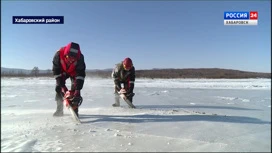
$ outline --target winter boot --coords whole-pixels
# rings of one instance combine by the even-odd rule
[[[55,113],[54,112],[53,116],[63,116],[63,105],[57,105],[57,109]]]
[[[111,105],[114,107],[119,107],[120,105],[120,99],[119,94],[115,93],[115,103]]]
[[[61,99],[58,99],[60,98],[56,96],[56,100],[57,106],[56,112],[52,115],[55,116],[63,116],[63,103]]]

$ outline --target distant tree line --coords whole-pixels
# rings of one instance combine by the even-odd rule
[[[201,68],[199,69],[163,69],[143,70],[136,70],[136,77],[139,78],[153,78],[151,79],[158,78],[170,79],[173,78],[215,78],[213,79],[224,78],[234,79],[241,78],[271,78],[271,73],[248,72],[244,71],[234,70],[229,69],[207,68]],[[111,78],[111,71],[98,71],[94,72],[88,72],[87,75],[93,77]]]
[[[5,77],[52,77],[53,75],[53,74],[52,70],[49,69],[42,73],[40,72],[39,68],[35,66],[30,72],[30,73],[25,72],[22,70],[14,71],[16,70],[2,71],[1,72],[1,78],[2,76]]]
[[[267,73],[251,72],[228,69],[208,68],[201,68],[199,69],[163,69],[141,70],[136,70],[136,77],[139,78],[162,78],[166,79],[175,78],[226,78],[234,79],[241,78],[271,78],[271,73]],[[34,67],[29,74],[26,74],[21,71],[19,71],[16,73],[11,71],[9,72],[1,72],[1,76],[20,77],[53,77],[53,75],[52,70],[49,69],[42,73],[40,73],[40,71],[38,67]],[[86,74],[87,77],[89,77],[110,78],[111,76],[112,71],[110,70],[97,70],[93,71],[87,71]]]
[[[238,78],[271,78],[271,73],[266,73],[250,72],[235,70],[228,69],[208,68],[203,68],[199,69],[165,69],[145,70],[138,70],[137,73],[137,77],[146,78],[216,78],[229,78],[233,79]]]

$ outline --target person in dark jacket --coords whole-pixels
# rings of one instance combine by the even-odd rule
[[[86,64],[85,66],[84,56],[81,52],[79,44],[74,42],[72,42],[65,46],[66,47],[61,47],[55,54],[53,58],[53,67],[52,69],[54,77],[55,77],[56,83],[55,89],[56,93],[55,99],[57,103],[57,109],[53,116],[63,116],[63,97],[68,90],[66,86],[66,81],[69,77],[71,81],[71,90],[74,94],[73,95],[72,106],[74,110],[78,117],[78,108],[82,101],[81,93],[80,92],[83,87],[86,74],[85,69],[86,71]]]
[[[112,77],[114,81],[114,83],[115,103],[111,106],[116,107],[120,106],[120,99],[118,91],[119,92],[125,92],[126,97],[132,102],[133,102],[133,98],[134,94],[133,92],[134,88],[135,76],[135,68],[132,61],[129,57],[127,57],[121,62],[117,64],[116,65],[112,72]],[[123,83],[123,87],[121,86]]]

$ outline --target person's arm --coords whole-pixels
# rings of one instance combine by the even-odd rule
[[[81,54],[80,58],[77,62],[76,68],[75,72],[76,70],[75,81],[75,90],[81,90],[83,88],[84,82],[86,75],[86,66],[84,58],[84,56],[85,55]]]
[[[86,74],[85,69],[86,71],[86,67],[83,54],[81,54],[80,58],[77,62],[75,71],[76,71],[74,86],[75,90],[74,95],[74,99],[73,97],[72,103],[79,106],[81,104],[82,100],[81,94],[80,92],[83,87]]]
[[[60,93],[62,89],[62,88],[66,88],[65,84],[65,80],[62,73],[61,74],[61,70],[60,55],[59,57],[60,52],[58,51],[57,51],[54,56],[53,59],[52,63],[53,63],[52,69],[54,77],[56,81],[56,87],[55,89],[57,93]]]

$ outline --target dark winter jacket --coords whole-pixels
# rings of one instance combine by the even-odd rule
[[[55,78],[61,87],[65,86],[65,80],[70,77],[72,78],[75,91],[76,90],[81,90],[83,87],[84,81],[86,74],[85,69],[86,71],[86,67],[84,59],[84,56],[81,52],[78,60],[75,64],[74,67],[75,68],[70,71],[68,71],[72,65],[65,70],[63,67],[63,65],[61,63],[61,55],[63,56],[61,53],[65,47],[63,47],[55,53],[53,60],[53,69],[52,67],[53,74]]]
[[[114,80],[115,88],[116,86],[117,90],[120,90],[121,88],[121,83],[123,83],[127,84],[127,93],[129,93],[133,92],[135,79],[135,69],[134,65],[129,71],[126,71],[123,67],[122,61],[121,63],[116,64],[116,65],[112,72],[112,77]]]

